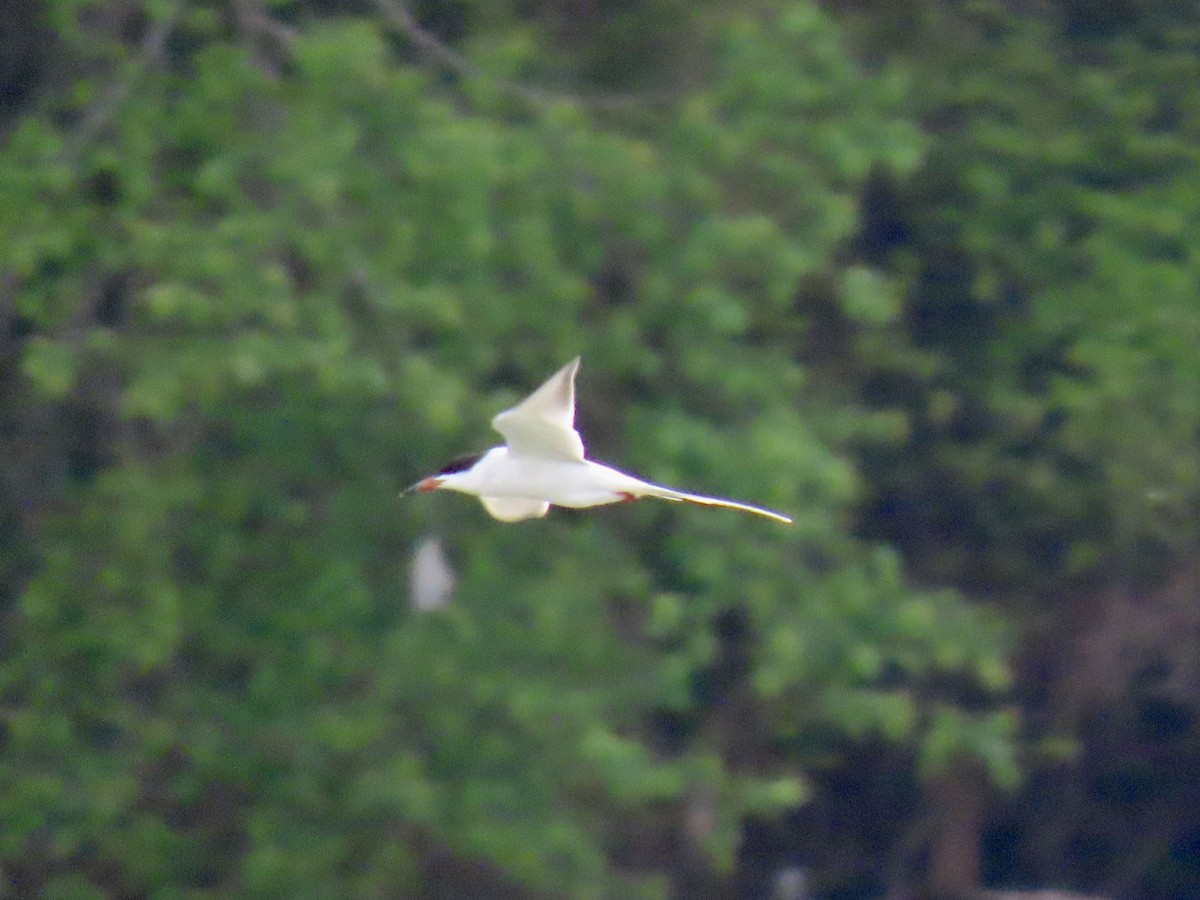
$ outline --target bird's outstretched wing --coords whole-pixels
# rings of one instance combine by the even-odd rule
[[[631,492],[637,496],[651,496],[675,502],[685,502],[704,506],[717,507],[738,510],[762,516],[786,524],[792,524],[792,518],[774,511],[742,502],[682,492],[660,485],[645,483],[642,488]]]
[[[514,522],[532,518],[539,518],[546,515],[550,507],[550,503],[545,501],[516,497],[490,497],[482,496],[481,501],[488,513],[498,520],[506,522]]]
[[[553,459],[579,461],[584,460],[584,447],[581,437],[574,428],[575,406],[574,383],[581,359],[577,357],[564,366],[528,397],[516,406],[495,416],[492,425],[505,439],[514,455]]]

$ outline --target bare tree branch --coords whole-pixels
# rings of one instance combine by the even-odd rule
[[[255,63],[270,76],[278,77],[282,66],[290,55],[292,42],[296,36],[296,30],[272,18],[261,0],[234,0],[234,8],[238,26],[243,35],[254,43],[253,56]]]
[[[129,95],[144,70],[165,66],[167,42],[175,26],[182,15],[185,3],[181,2],[174,6],[170,13],[152,24],[141,41],[138,57],[131,72],[108,87],[99,101],[89,109],[73,132],[71,149],[78,152],[109,123],[122,103]]]
[[[658,92],[651,94],[608,94],[583,96],[552,91],[488,75],[466,57],[444,44],[422,26],[400,0],[375,0],[376,6],[387,23],[402,35],[425,57],[445,69],[467,78],[486,80],[502,93],[539,108],[560,104],[569,104],[604,112],[631,112],[670,102],[677,96],[669,92]]]

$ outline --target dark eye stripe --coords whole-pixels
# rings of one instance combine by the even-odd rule
[[[464,471],[470,469],[485,454],[479,453],[461,456],[456,458],[447,463],[438,471],[437,475],[448,475]]]

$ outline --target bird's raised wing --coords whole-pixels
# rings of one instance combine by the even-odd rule
[[[584,460],[584,448],[582,440],[574,427],[575,406],[574,383],[581,359],[577,357],[564,366],[528,397],[516,406],[495,416],[491,424],[503,436],[514,455],[580,461]]]

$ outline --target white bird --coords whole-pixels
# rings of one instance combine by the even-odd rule
[[[773,511],[735,501],[686,493],[648,482],[585,458],[584,443],[575,428],[575,379],[581,358],[574,358],[518,405],[495,416],[491,424],[508,442],[485,452],[452,460],[433,475],[418,481],[403,493],[449,490],[478,496],[490,515],[507,523],[545,516],[551,506],[584,508],[651,497],[745,511],[790,524],[793,519]]]

